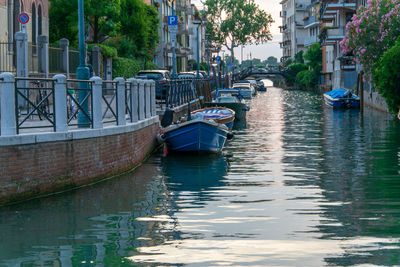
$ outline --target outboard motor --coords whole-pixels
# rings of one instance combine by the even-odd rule
[[[167,108],[165,112],[164,113],[163,117],[161,121],[161,126],[164,128],[172,124],[174,115],[174,111],[168,108]]]

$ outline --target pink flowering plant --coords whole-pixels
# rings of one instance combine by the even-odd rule
[[[400,34],[400,0],[368,0],[366,7],[360,7],[355,15],[354,13],[352,19],[346,26],[346,34],[344,38],[340,43],[343,55],[347,55],[351,54],[355,56],[355,62],[362,65],[367,76],[370,78],[373,71],[373,66],[384,53],[386,51],[395,44],[397,38]]]

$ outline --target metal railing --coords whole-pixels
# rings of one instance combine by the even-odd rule
[[[67,122],[68,126],[86,127],[93,128],[93,93],[92,95],[93,87],[93,82],[89,80],[68,79],[67,82]],[[77,119],[80,115],[81,120]]]
[[[54,132],[56,126],[54,118],[55,111],[54,106],[54,79],[23,78],[15,78],[15,102],[16,130],[18,135],[22,129],[42,128],[53,128]],[[32,123],[36,115],[40,121],[40,124]]]
[[[102,93],[102,100],[105,105],[105,109],[102,114],[102,119],[103,123],[108,123],[117,122],[118,116],[118,94],[117,85],[118,83],[114,81],[103,81],[102,86],[103,84]]]
[[[15,65],[15,56],[13,51],[14,49],[14,43],[4,42],[0,42],[0,72],[10,72],[14,73],[16,72]]]
[[[48,48],[49,54],[49,72],[52,73],[60,73],[64,72],[63,69],[62,64],[62,51],[64,51],[60,48],[54,47],[50,47]]]

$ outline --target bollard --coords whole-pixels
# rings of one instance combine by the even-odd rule
[[[16,117],[15,94],[15,78],[12,73],[6,72],[1,74],[0,75],[0,99],[1,103],[0,107],[1,111],[1,136],[9,136],[16,135],[17,131],[16,130]]]
[[[155,81],[152,80],[150,81],[151,89],[150,99],[151,103],[151,116],[155,116],[156,114],[156,105],[155,88]]]
[[[92,97],[93,101],[92,106],[93,112],[92,116],[93,120],[93,128],[95,129],[99,129],[103,128],[102,117],[102,79],[99,77],[95,76],[90,79],[93,83],[92,84]]]
[[[145,82],[145,116],[146,118],[150,118],[151,116],[151,84],[149,80]]]
[[[54,97],[55,101],[54,105],[55,111],[55,124],[56,132],[65,132],[68,130],[67,105],[67,97],[66,99],[67,91],[67,83],[66,76],[62,74],[58,74],[52,77],[55,80],[54,85]]]
[[[138,88],[139,96],[138,108],[139,112],[138,111],[139,116],[139,120],[144,120],[145,118],[145,103],[144,86],[145,82],[142,80],[138,80],[139,84]]]
[[[126,125],[126,120],[125,113],[126,109],[125,94],[125,82],[124,78],[119,77],[114,79],[114,82],[116,82],[117,90],[117,99],[116,103],[117,117],[117,125]]]
[[[131,88],[131,98],[132,108],[131,106],[132,111],[131,122],[137,122],[138,120],[138,82],[136,79],[132,78],[131,78],[127,80],[130,84]]]

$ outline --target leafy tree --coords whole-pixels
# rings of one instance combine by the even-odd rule
[[[120,25],[118,22],[118,18],[120,10],[120,0],[86,0],[84,3],[84,7],[85,23],[90,26],[94,44],[95,43],[101,43],[108,37],[117,35]],[[50,21],[49,27],[50,33],[50,42],[53,43],[62,38],[67,38],[74,47],[78,42],[78,1],[64,0],[51,0],[49,13]]]
[[[308,70],[302,71],[298,73],[296,79],[299,85],[303,88],[317,88],[322,69],[322,52],[320,48],[320,44],[316,43],[309,48],[304,55],[304,59],[307,61],[306,66],[308,66]]]
[[[308,69],[307,65],[300,63],[292,63],[286,67],[284,71],[286,74],[286,82],[288,86],[292,86],[295,85],[297,74],[300,73],[300,72]]]
[[[298,63],[302,63],[303,65],[304,61],[303,54],[304,53],[303,51],[299,51],[299,52],[295,54],[295,62]]]
[[[146,57],[150,58],[159,40],[158,33],[158,27],[159,23],[157,11],[151,6],[147,5],[140,0],[121,0],[121,5],[120,24],[121,22],[120,37],[116,41],[120,57],[121,56],[130,58],[135,57]]]
[[[400,105],[400,44],[398,40],[394,46],[384,53],[383,57],[374,65],[373,72],[373,79],[379,91],[385,99],[391,113],[395,115],[399,111]]]
[[[206,9],[207,23],[207,33],[211,35],[211,39],[215,46],[220,46],[224,45],[231,53],[231,61],[233,64],[234,54],[234,48],[242,45],[254,43],[257,44],[271,40],[270,26],[273,21],[272,17],[257,6],[253,0],[205,0],[204,3]]]

